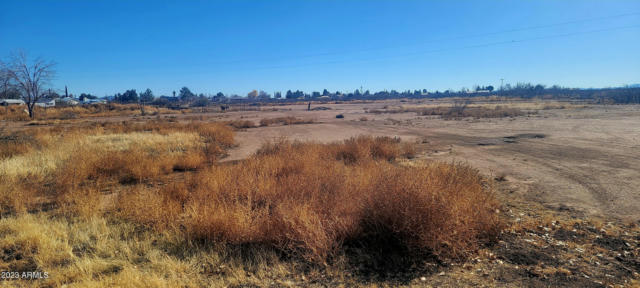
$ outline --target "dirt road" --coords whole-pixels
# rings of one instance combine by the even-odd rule
[[[443,120],[436,117],[418,116],[414,113],[380,114],[365,113],[364,108],[380,108],[381,103],[365,104],[339,104],[325,105],[332,110],[320,111],[305,111],[306,106],[287,106],[287,111],[235,112],[226,114],[224,118],[254,120],[271,117],[292,116],[315,119],[319,123],[299,125],[252,128],[237,133],[238,147],[231,151],[228,161],[246,157],[259,148],[262,143],[283,138],[298,140],[328,142],[340,140],[362,134],[393,136],[420,143],[421,151],[417,158],[467,162],[487,174],[505,176],[511,193],[538,202],[555,209],[573,209],[592,215],[634,220],[640,219],[640,106],[589,106],[585,108],[540,110],[536,115],[512,118],[467,120]],[[335,114],[343,114],[345,119],[336,119]]]

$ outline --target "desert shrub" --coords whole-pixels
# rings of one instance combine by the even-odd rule
[[[37,144],[35,140],[32,136],[28,135],[15,133],[4,135],[0,132],[0,159],[8,158],[17,155],[23,154],[28,152],[32,150],[35,145]]]
[[[253,128],[256,127],[255,123],[251,121],[247,120],[236,120],[228,122],[228,125],[234,128],[239,129]]]
[[[305,124],[313,123],[313,120],[309,119],[303,119],[290,116],[289,117],[285,117],[269,118],[261,119],[260,124],[260,126],[283,125],[286,125]]]
[[[341,145],[333,145],[335,151],[336,159],[341,160],[348,164],[352,164],[361,161],[370,159],[391,161],[402,154],[403,154],[403,146],[399,145],[401,139],[386,137],[376,137],[361,136],[345,140]]]
[[[493,108],[484,107],[482,106],[474,107],[463,105],[455,105],[453,106],[423,107],[401,107],[393,109],[371,109],[366,112],[377,114],[386,113],[415,113],[422,116],[440,116],[444,119],[460,119],[469,117],[476,118],[497,118],[523,116],[527,113],[517,108],[504,107],[499,105]]]
[[[362,117],[358,120],[363,121],[368,121],[368,118],[363,116],[364,117]]]
[[[244,161],[232,164],[211,166],[200,171],[188,178],[183,186],[144,192],[143,196],[121,199],[117,205],[127,219],[164,229],[180,222],[180,231],[192,239],[201,239],[235,245],[253,244],[270,246],[282,251],[304,257],[310,261],[323,262],[341,248],[343,243],[373,235],[398,238],[407,249],[434,254],[444,258],[462,257],[484,240],[495,236],[501,224],[495,212],[497,204],[490,190],[484,189],[482,177],[476,170],[461,164],[433,163],[422,166],[402,166],[389,160],[402,156],[404,147],[397,139],[382,137],[359,137],[332,144],[302,143],[284,141],[263,146],[255,155]],[[148,207],[144,201],[149,198],[155,198]],[[146,214],[138,211],[155,210]]]
[[[118,214],[126,218],[134,220],[140,224],[160,229],[164,229],[180,223],[176,221],[182,212],[182,200],[186,195],[184,186],[178,186],[172,184],[160,189],[154,188],[150,189],[142,185],[138,185],[119,194],[117,199],[118,207]]]
[[[37,185],[28,181],[16,181],[5,176],[0,175],[0,218],[5,215],[20,214],[29,210],[33,205],[33,199],[37,194]]]

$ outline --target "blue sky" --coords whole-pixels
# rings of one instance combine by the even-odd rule
[[[91,93],[102,97],[129,89],[152,89],[156,95],[168,95],[185,85],[198,93],[236,93],[242,95],[255,88],[270,92],[300,89],[308,92],[328,90],[352,91],[361,87],[372,91],[418,89],[439,90],[469,88],[477,84],[499,86],[502,77],[506,83],[527,82],[576,87],[604,87],[640,83],[640,1],[354,1],[306,1],[302,0],[280,1],[128,1],[106,0],[80,1],[0,1],[0,58],[20,48],[31,56],[39,56],[56,61],[58,75],[53,87],[62,90],[66,84],[72,94]]]

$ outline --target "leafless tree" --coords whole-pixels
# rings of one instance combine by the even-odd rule
[[[41,58],[37,58],[33,61],[29,63],[27,56],[24,52],[18,52],[10,57],[5,70],[10,80],[15,82],[17,87],[20,91],[23,99],[26,103],[29,115],[32,119],[34,116],[34,108],[36,103],[42,95],[41,91],[45,91],[45,86],[50,84],[55,76],[55,63],[51,61],[47,61]]]
[[[7,95],[7,93],[10,88],[11,83],[11,79],[9,77],[8,68],[5,64],[5,63],[0,60],[0,98],[5,98]]]

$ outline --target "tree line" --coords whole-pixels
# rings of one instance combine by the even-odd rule
[[[110,101],[120,103],[137,103],[142,105],[203,107],[213,103],[248,102],[331,100],[347,101],[352,100],[378,100],[400,98],[431,98],[487,96],[492,95],[506,97],[592,100],[599,103],[640,104],[640,89],[639,85],[623,87],[591,89],[567,88],[556,85],[548,87],[542,84],[518,83],[514,85],[507,84],[496,89],[491,85],[482,86],[477,84],[473,89],[463,88],[459,90],[430,91],[426,89],[404,90],[406,91],[386,90],[374,92],[355,90],[351,92],[331,91],[324,88],[322,92],[314,91],[309,93],[299,90],[287,90],[283,96],[281,92],[274,92],[273,95],[261,90],[252,90],[244,96],[234,94],[226,95],[221,92],[213,95],[193,92],[187,87],[183,87],[177,92],[173,91],[172,96],[163,95],[156,97],[150,88],[139,93],[133,88],[106,98]],[[30,61],[24,53],[15,53],[10,56],[7,61],[0,61],[0,99],[21,99],[25,102],[30,117],[34,117],[34,108],[39,100],[43,98],[51,99],[60,98],[59,94],[48,88],[55,76],[55,62],[37,58]],[[94,95],[83,93],[78,96],[80,101],[100,98]],[[66,93],[65,86],[65,96],[71,96]]]

